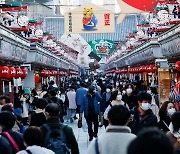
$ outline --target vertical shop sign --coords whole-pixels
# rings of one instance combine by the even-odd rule
[[[69,32],[72,32],[72,14],[73,13],[69,12]]]
[[[106,14],[104,14],[104,25],[106,26],[110,26],[110,14],[108,13]]]

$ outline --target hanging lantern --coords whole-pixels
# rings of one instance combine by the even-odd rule
[[[24,69],[21,69],[23,73],[21,77],[23,79],[25,79],[28,74],[28,73],[27,69],[23,68]]]
[[[176,70],[179,71],[180,71],[180,61],[177,61],[176,64]]]
[[[44,77],[48,77],[49,75],[49,71],[47,70],[40,70],[39,72],[40,76]]]
[[[0,66],[0,77],[3,78],[8,78],[9,76],[9,67],[5,66]]]
[[[23,74],[23,72],[21,68],[14,68],[16,69],[16,73],[15,78],[19,78],[20,77],[21,78]]]
[[[51,76],[52,76],[52,71],[48,70],[47,71],[48,77]]]
[[[39,74],[34,74],[35,85],[36,84],[39,82],[40,78]]]
[[[15,77],[16,75],[16,69],[13,67],[9,67],[9,74],[8,78],[10,79]]]

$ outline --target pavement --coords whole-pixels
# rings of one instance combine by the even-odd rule
[[[80,152],[80,154],[86,154],[87,152],[88,146],[90,142],[89,143],[89,138],[87,128],[87,126],[84,118],[83,121],[83,126],[82,128],[78,128],[77,126],[78,120],[76,120],[72,123],[69,122],[65,122],[63,123],[68,125],[73,129],[76,139],[77,140]],[[104,133],[105,133],[105,129],[104,126],[100,128],[99,129],[98,136]]]

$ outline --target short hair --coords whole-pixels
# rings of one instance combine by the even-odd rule
[[[107,85],[106,89],[107,88],[108,88],[112,90],[112,86],[111,85]]]
[[[46,105],[47,107],[48,101],[44,98],[40,98],[36,100],[38,101],[35,102],[35,106],[40,109],[45,109]]]
[[[133,90],[134,88],[135,87],[131,84],[126,84],[125,87],[126,90],[129,86],[131,86]]]
[[[28,146],[32,146],[34,145],[41,146],[42,144],[42,140],[43,142],[42,137],[42,133],[40,129],[40,128],[33,126],[31,126],[27,128],[24,133],[23,137],[25,142]]]
[[[55,88],[52,89],[48,91],[50,92],[48,92],[51,96],[55,97],[57,94],[57,92]]]
[[[122,105],[116,105],[112,107],[108,113],[108,118],[112,125],[118,125],[122,126],[125,125],[128,121],[130,117],[130,111],[127,109],[128,108]]]
[[[111,100],[116,100],[118,94],[118,90],[114,90],[116,91],[112,92],[111,98],[113,99]]]
[[[53,116],[58,117],[60,114],[60,106],[58,104],[54,103],[51,103],[47,105],[45,109],[45,113],[46,112],[50,115],[48,116]]]
[[[16,118],[13,114],[13,113],[8,111],[4,111],[0,113],[0,125],[4,126],[6,130],[7,129],[12,129],[15,124]]]
[[[138,101],[142,102],[144,100],[148,100],[149,102],[150,103],[151,103],[152,97],[151,95],[146,92],[140,92],[138,95],[137,100],[138,98]]]
[[[6,99],[5,100],[6,104],[10,103],[10,98],[7,96],[0,96],[0,100]]]
[[[8,104],[9,105],[4,105],[1,110],[2,111],[6,111],[13,112],[13,108],[12,105]]]
[[[178,132],[180,128],[180,111],[175,112],[172,116],[171,119],[173,126],[175,132]]]
[[[153,127],[152,128],[148,128],[144,129],[138,134],[137,138],[134,139],[130,144],[128,148],[128,154],[172,154],[173,152],[173,146],[169,138],[161,131],[157,128]]]

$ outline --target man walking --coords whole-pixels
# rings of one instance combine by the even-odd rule
[[[96,94],[95,88],[94,86],[90,86],[89,89],[88,93],[84,96],[82,102],[80,111],[81,115],[80,116],[80,120],[82,120],[82,115],[84,111],[84,115],[88,126],[89,140],[90,141],[92,141],[93,137],[97,137],[98,132],[98,128],[99,122],[98,123],[99,106],[99,102],[101,102],[102,98],[97,92]],[[94,130],[93,132],[92,125],[94,122]]]

